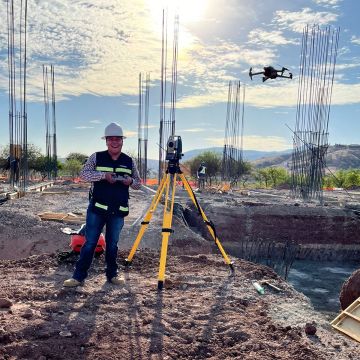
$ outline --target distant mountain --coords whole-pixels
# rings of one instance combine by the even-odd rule
[[[326,161],[326,165],[332,172],[340,169],[360,168],[360,145],[335,145],[333,146],[329,146]],[[291,167],[292,153],[292,149],[281,151],[269,151],[243,150],[244,161],[249,161],[255,168],[274,167],[280,167],[289,168]],[[210,147],[212,148],[196,149],[185,152],[181,162],[184,162],[193,158],[206,151],[210,151],[222,154],[224,148],[220,147]],[[158,160],[148,159],[148,168],[156,172],[158,169]]]
[[[343,169],[360,168],[360,145],[352,144],[354,145],[339,145],[329,146],[327,153],[326,160],[326,166],[332,171]],[[292,160],[291,153],[281,155],[277,156],[267,156],[250,162],[254,167],[261,168],[274,166],[279,167],[283,167],[287,168],[291,167],[291,162]]]
[[[251,161],[259,159],[265,157],[274,157],[279,156],[283,154],[287,154],[287,155],[291,154],[292,149],[287,149],[289,150],[279,151],[267,151],[247,150],[243,150],[243,156],[245,161]],[[185,152],[182,161],[185,161],[190,160],[194,157],[195,157],[204,152],[207,151],[215,152],[221,154],[223,153],[223,147],[210,147],[212,148],[196,149]]]

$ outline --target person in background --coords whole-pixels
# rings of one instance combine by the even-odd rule
[[[206,174],[206,169],[205,162],[201,162],[201,163],[197,171],[198,185],[198,187],[200,190],[205,188]]]
[[[123,131],[120,125],[116,123],[110,123],[105,129],[105,133],[102,138],[106,140],[107,150],[95,153],[91,155],[85,164],[80,174],[80,178],[85,181],[92,183],[89,196],[89,205],[87,211],[85,231],[85,242],[81,249],[79,258],[76,264],[72,278],[65,280],[63,284],[66,287],[74,287],[82,285],[87,275],[93,259],[96,246],[100,235],[104,226],[106,225],[106,232],[105,236],[106,248],[105,252],[106,270],[106,275],[108,282],[116,285],[120,285],[124,283],[123,277],[118,275],[117,257],[119,237],[124,224],[124,217],[128,215],[129,211],[128,198],[129,200],[129,187],[138,191],[141,187],[141,181],[138,170],[134,161],[131,157],[122,152],[123,141],[124,139]]]

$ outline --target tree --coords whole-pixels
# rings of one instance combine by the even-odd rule
[[[197,171],[200,166],[201,162],[205,162],[207,178],[211,186],[214,177],[220,172],[221,166],[221,155],[211,151],[207,151],[200,154],[186,163],[187,167],[190,167],[191,176],[196,177],[197,175]]]
[[[41,149],[33,144],[28,144],[27,147],[27,152],[28,168],[30,172],[31,170],[35,172],[39,171],[39,164],[41,163],[43,155],[42,156]],[[7,162],[7,159],[10,154],[9,153],[10,146],[8,145],[6,146],[2,146],[0,150],[0,163],[3,164]]]
[[[66,160],[63,166],[64,171],[68,174],[73,178],[75,178],[79,176],[80,172],[82,169],[83,165],[79,160],[74,158],[70,158],[69,160]]]
[[[87,155],[81,153],[73,152],[74,153],[70,153],[66,158],[67,161],[72,160],[76,160],[83,164],[87,161],[88,157]]]
[[[262,169],[258,169],[255,174],[255,179],[259,181],[261,187],[261,183],[264,182],[266,188],[267,188],[271,179],[271,177],[268,171],[268,168],[264,168]]]
[[[286,170],[284,168],[278,167],[271,167],[269,168],[265,168],[269,170],[267,170],[274,187],[275,187],[281,184],[288,182],[289,177]]]
[[[336,187],[343,188],[345,187],[346,179],[346,171],[344,170],[340,170],[335,173],[335,178],[334,182],[336,186]]]
[[[351,169],[346,172],[345,187],[348,188],[356,187],[360,186],[360,169]]]

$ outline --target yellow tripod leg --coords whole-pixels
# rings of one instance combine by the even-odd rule
[[[180,177],[189,195],[195,206],[199,211],[203,219],[203,220],[207,227],[209,232],[213,238],[225,261],[230,267],[233,272],[233,265],[226,253],[220,242],[220,241],[217,237],[215,231],[211,222],[209,222],[209,221],[200,205],[197,200],[193,191],[184,174],[179,174]]]
[[[166,190],[166,197],[164,211],[163,219],[162,238],[162,242],[160,260],[158,279],[158,289],[162,290],[164,283],[166,262],[168,243],[169,238],[172,231],[171,227],[172,225],[172,219],[174,203],[176,184],[176,174],[173,174],[173,177],[171,185],[171,200],[169,205],[169,199],[170,179],[171,175],[167,173]]]
[[[129,255],[125,261],[125,264],[128,265],[130,264],[135,253],[146,230],[154,213],[163,193],[165,188],[166,177],[165,173],[163,177],[161,180],[160,184],[147,212],[142,222],[141,221],[141,226],[137,236],[130,252]]]

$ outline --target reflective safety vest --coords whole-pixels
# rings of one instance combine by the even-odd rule
[[[204,175],[202,176],[206,175],[206,167],[204,166],[200,166],[198,170],[198,174],[200,175]]]
[[[105,179],[100,181],[94,182],[93,188],[90,197],[91,207],[94,212],[100,214],[112,214],[124,217],[128,215],[129,211],[128,203],[129,195],[129,186],[125,186],[122,182],[117,181],[112,185]],[[127,175],[132,177],[132,158],[122,152],[117,160],[113,160],[108,152],[109,151],[96,152],[96,171],[115,173],[122,176]]]

